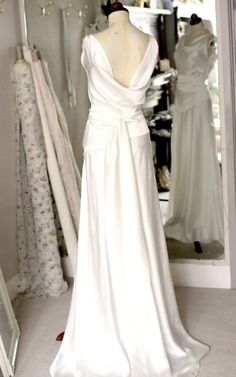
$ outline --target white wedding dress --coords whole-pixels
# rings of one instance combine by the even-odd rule
[[[178,78],[175,96],[175,108],[171,141],[171,152],[172,156],[169,206],[167,222],[164,227],[167,237],[176,239],[183,242],[190,243],[196,241],[207,243],[218,240],[223,246],[224,242],[223,202],[222,183],[219,164],[216,153],[215,132],[213,125],[212,108],[210,94],[205,82],[214,65],[216,58],[214,43],[215,37],[208,33],[194,39],[190,45],[185,45],[185,35],[180,39],[176,47],[174,56],[178,73]],[[209,47],[212,51],[209,57]]]
[[[87,72],[89,94],[91,106],[84,137],[84,162],[82,176],[82,189],[77,268],[70,310],[64,338],[58,353],[50,368],[51,377],[188,377],[196,376],[199,368],[199,360],[208,353],[209,347],[191,338],[184,329],[180,320],[170,272],[165,239],[160,215],[148,128],[140,108],[145,99],[145,93],[150,83],[150,78],[157,60],[158,47],[154,38],[150,37],[149,45],[139,67],[127,88],[118,83],[113,76],[111,66],[101,45],[94,36],[84,37],[82,59],[82,63]]]

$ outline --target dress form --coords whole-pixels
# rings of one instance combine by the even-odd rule
[[[215,37],[204,26],[200,19],[200,21],[190,25],[190,32],[181,37],[176,47],[174,56],[178,73],[178,80],[175,95],[175,108],[173,121],[171,147],[172,153],[171,180],[168,220],[165,225],[165,229],[167,237],[176,239],[182,242],[189,243],[194,242],[196,252],[202,252],[200,242],[207,243],[217,241],[223,245],[224,241],[223,207],[221,175],[216,153],[215,140],[215,133],[213,125],[212,106],[209,91],[205,83],[214,65],[216,59],[215,48]]]
[[[159,207],[148,126],[141,109],[158,56],[158,46],[153,36],[149,38],[149,43],[142,55],[137,47],[141,36],[148,37],[140,32],[136,40],[130,26],[123,22],[115,35],[111,33],[112,27],[100,34],[102,40],[91,35],[84,37],[81,61],[88,76],[88,93],[91,104],[83,140],[84,158],[82,182],[77,266],[72,298],[64,339],[59,351],[50,368],[50,377],[131,377],[195,377],[199,369],[199,360],[207,354],[210,348],[189,337],[180,320],[173,287]],[[128,88],[118,83],[111,69],[116,73],[111,58],[113,54],[121,65],[123,59],[132,58],[140,55],[141,64],[130,72]],[[119,17],[119,10],[111,18]],[[112,52],[110,57],[108,53],[109,45]],[[126,42],[128,47],[124,48]]]
[[[205,28],[203,23],[200,18],[199,21],[199,22],[193,24],[192,25],[190,21],[190,32],[185,35],[185,44],[186,46],[190,46],[194,41],[197,38],[204,35],[209,35],[209,37],[211,36],[210,32]],[[198,253],[202,253],[202,250],[200,242],[196,241],[194,242],[195,250]],[[209,43],[208,50],[208,56],[210,56],[212,52],[212,48],[211,50],[210,45]]]
[[[114,78],[121,84],[125,86],[128,86],[131,79],[139,66],[148,47],[150,37],[145,33],[136,28],[130,21],[128,12],[120,10],[120,11],[112,12],[108,17],[109,24],[108,28],[101,32],[94,34],[95,38],[100,42],[106,54],[112,69]]]
[[[108,28],[93,35],[99,42],[103,48],[106,54],[112,69],[114,78],[121,84],[128,87],[129,83],[140,64],[147,49],[150,39],[148,35],[137,28],[130,22],[129,15],[127,11],[120,10],[109,14],[108,18],[109,24]],[[56,340],[58,341],[62,341],[64,336],[64,331],[57,335]]]
[[[200,37],[201,36],[208,35],[209,37],[208,52],[208,56],[210,56],[214,51],[214,43],[212,43],[212,35],[209,30],[204,27],[204,24],[201,20],[199,23],[190,25],[190,32],[184,35],[184,42],[186,46],[190,46],[196,38]]]

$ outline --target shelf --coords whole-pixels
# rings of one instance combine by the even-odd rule
[[[170,15],[171,13],[171,11],[166,9],[148,8],[143,7],[129,6],[125,6],[129,11],[131,13],[143,14],[156,15]]]

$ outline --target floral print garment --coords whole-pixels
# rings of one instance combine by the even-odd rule
[[[29,296],[37,296],[46,295],[56,296],[67,290],[67,283],[63,280],[63,276],[60,261],[52,201],[47,171],[46,156],[45,148],[40,118],[36,101],[30,66],[25,61],[18,61],[14,67],[13,72],[13,82],[16,104],[16,129],[17,161],[17,243],[19,259],[18,290],[20,292],[25,293]]]
[[[58,212],[67,250],[74,274],[76,270],[78,243],[78,218],[80,203],[79,185],[76,180],[75,171],[72,159],[71,161],[67,158],[69,150],[64,148],[63,142],[65,133],[64,127],[60,127],[58,107],[56,110],[55,101],[47,84],[44,73],[42,69],[41,62],[32,60],[31,50],[24,46],[23,47],[24,60],[30,65],[34,87],[37,106],[40,116],[43,136],[45,145],[47,166],[50,181]],[[77,194],[73,198],[70,194]],[[74,186],[78,193],[74,190]]]

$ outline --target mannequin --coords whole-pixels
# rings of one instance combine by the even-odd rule
[[[119,2],[114,2],[106,12],[109,22],[109,27],[103,31],[94,34],[94,36],[102,46],[112,68],[114,78],[121,84],[126,87],[128,87],[129,83],[139,66],[148,47],[149,41],[149,36],[135,27],[130,21],[128,10]],[[57,341],[62,341],[64,336],[64,330],[56,338]],[[130,50],[130,45],[135,46],[135,48]]]
[[[205,28],[201,18],[196,15],[197,14],[192,14],[190,20],[190,32],[185,35],[185,44],[186,46],[190,46],[195,39],[199,37],[204,35],[208,35],[209,37],[208,52],[208,56],[210,56],[214,51],[214,41],[212,41],[212,35],[209,30]]]
[[[108,15],[109,27],[103,31],[94,34],[95,37],[99,42],[103,48],[109,61],[110,65],[112,69],[114,78],[121,84],[127,87],[140,64],[147,49],[150,40],[149,35],[136,28],[130,21],[127,9],[119,2],[115,2],[111,6],[110,10],[108,10]],[[133,48],[129,47],[133,46]]]
[[[171,173],[170,196],[167,222],[164,226],[167,237],[186,243],[194,243],[196,253],[202,253],[200,242],[205,244],[216,241],[224,245],[223,202],[220,169],[216,153],[215,134],[213,123],[211,98],[205,82],[213,67],[216,59],[215,48],[215,36],[205,28],[201,18],[193,14],[190,21],[190,32],[181,37],[176,47],[174,56],[178,73],[178,78],[175,95],[175,107],[173,122],[171,142],[172,160]]]
[[[141,107],[145,100],[145,94],[150,84],[150,78],[156,65],[158,54],[158,46],[155,38],[137,30],[130,22],[128,15],[121,3],[114,3],[108,15],[109,27],[106,31],[84,37],[81,62],[87,74],[89,99],[91,103],[83,141],[84,157],[82,182],[77,264],[71,304],[63,342],[50,368],[50,377],[125,377],[129,376],[136,377],[192,377],[198,374],[200,359],[208,353],[209,347],[193,339],[184,329],[179,316],[169,264],[158,199],[149,132]]]

